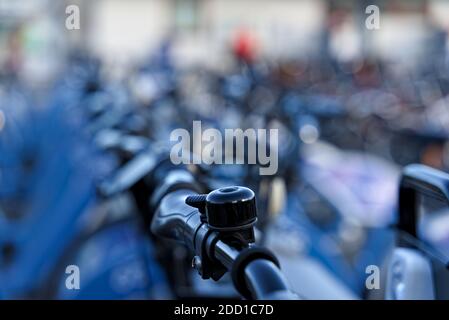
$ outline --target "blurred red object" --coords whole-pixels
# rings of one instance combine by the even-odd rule
[[[244,62],[249,63],[253,62],[256,58],[257,48],[257,42],[255,38],[252,33],[244,29],[238,31],[233,43],[233,52],[237,59]]]

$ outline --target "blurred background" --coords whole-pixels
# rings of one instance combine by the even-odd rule
[[[197,178],[210,188],[241,183],[254,189],[258,197],[260,240],[277,254],[292,285],[307,299],[383,299],[383,286],[376,291],[365,288],[366,267],[375,264],[383,271],[394,237],[391,227],[396,221],[397,184],[402,166],[420,162],[448,172],[449,166],[449,20],[449,2],[441,0],[350,1],[312,0],[69,0],[0,0],[0,298],[114,299],[139,298],[236,297],[228,278],[212,284],[201,281],[189,269],[189,256],[182,247],[169,248],[148,235],[148,201],[152,188],[140,178],[150,173],[152,166],[133,161],[141,155],[170,146],[169,133],[176,128],[190,129],[193,120],[200,120],[212,128],[276,128],[280,130],[278,174],[261,178],[252,166],[203,166]],[[82,277],[79,291],[65,288],[66,265],[77,264]],[[120,175],[133,182],[113,194],[99,192],[105,181]],[[79,7],[80,29],[66,29],[66,7],[72,5]],[[370,30],[366,27],[368,5],[379,7],[380,29]]]
[[[416,63],[428,59],[427,50],[444,50],[444,35],[440,34],[439,42],[428,47],[428,42],[447,29],[446,15],[449,5],[444,1],[318,1],[280,1],[276,3],[267,0],[257,1],[144,1],[134,0],[128,3],[110,0],[94,1],[67,1],[51,5],[45,0],[1,1],[2,26],[2,63],[12,66],[11,55],[16,56],[16,67],[23,75],[56,73],[61,63],[74,48],[81,48],[116,66],[128,66],[142,61],[152,52],[158,49],[167,38],[176,38],[172,45],[176,65],[186,66],[198,63],[213,67],[226,65],[228,48],[239,31],[246,30],[256,39],[258,57],[265,59],[299,59],[303,61],[326,54],[343,61],[368,57],[416,67]],[[382,27],[374,32],[365,28],[365,21],[368,15],[364,10],[370,5],[376,5],[381,9]],[[67,15],[64,10],[70,5],[76,5],[80,8],[81,30],[68,30],[63,26]],[[38,59],[42,55],[48,59]]]

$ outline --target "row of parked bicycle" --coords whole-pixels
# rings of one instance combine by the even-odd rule
[[[446,94],[446,78],[423,72],[403,83],[381,68],[386,66],[367,61],[359,68],[345,69],[331,61],[292,62],[279,64],[236,62],[235,66],[226,72],[201,68],[179,69],[168,59],[152,60],[136,69],[124,80],[115,82],[104,79],[102,63],[81,54],[71,58],[64,73],[43,103],[37,104],[32,93],[16,83],[3,84],[0,105],[6,122],[0,133],[0,298],[112,299],[219,298],[321,299],[446,298],[445,283],[438,280],[443,276],[445,230],[435,228],[435,223],[442,225],[444,214],[429,215],[416,212],[428,208],[427,213],[447,208],[448,176],[424,166],[407,167],[400,180],[400,166],[423,160],[444,167],[445,127],[430,124],[445,121],[440,105]],[[279,169],[275,175],[260,176],[258,164],[194,165],[174,165],[170,160],[170,131],[179,128],[192,129],[193,121],[201,120],[205,126],[223,131],[228,128],[274,128],[279,130]],[[66,267],[76,265],[81,273],[80,289],[72,291],[66,287]],[[381,286],[374,288],[367,287],[368,266],[378,266]],[[421,217],[439,217],[438,223]]]

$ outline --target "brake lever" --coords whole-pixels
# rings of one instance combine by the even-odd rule
[[[416,164],[405,167],[401,178],[399,190],[399,218],[398,229],[407,233],[416,238],[417,234],[418,204],[418,195],[420,194],[444,202],[449,206],[449,174],[440,171],[424,165]]]
[[[100,183],[97,189],[99,195],[106,198],[111,197],[130,189],[134,185],[152,172],[156,166],[158,162],[155,156],[152,152],[148,151],[138,155],[119,169],[112,178],[109,178]]]

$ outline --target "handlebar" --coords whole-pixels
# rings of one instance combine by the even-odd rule
[[[241,289],[245,294],[254,299],[267,300],[297,300],[298,296],[290,291],[287,281],[279,268],[279,266],[269,259],[262,258],[249,261],[244,269],[244,285]],[[219,260],[228,270],[233,270],[233,266],[236,260],[237,261],[241,252],[229,246],[225,243],[219,240],[216,244],[214,250],[215,254],[215,258]],[[236,286],[241,287],[241,283]]]
[[[230,272],[233,283],[237,290],[245,299],[298,299],[297,295],[290,291],[286,280],[280,269],[276,258],[269,250],[254,245],[254,224],[257,219],[254,194],[251,190],[243,187],[231,187],[218,189],[206,195],[199,194],[197,189],[187,171],[173,171],[167,175],[151,201],[157,208],[152,220],[151,231],[157,236],[179,242],[187,246],[194,254],[192,265],[200,274],[203,279],[210,279],[219,280],[226,272]]]
[[[399,221],[398,226],[399,230],[404,231],[414,237],[417,237],[417,223],[419,207],[419,195],[425,196],[428,198],[440,201],[449,206],[449,176],[448,174],[424,165],[414,164],[406,167],[403,172],[400,183],[399,192]]]

